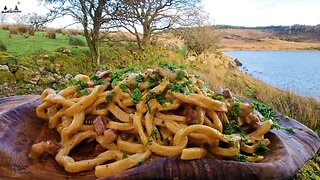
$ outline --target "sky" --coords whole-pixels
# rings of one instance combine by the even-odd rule
[[[315,25],[320,24],[320,0],[204,0],[204,8],[209,12],[210,16],[214,20],[214,24],[221,24],[234,25],[254,27],[255,26],[283,25],[303,24],[308,25]]]
[[[320,24],[320,0],[203,0],[204,9],[209,13],[211,18],[215,24],[220,24],[244,26],[254,27],[255,26],[284,25],[302,24],[309,25],[315,25]],[[35,12],[39,14],[45,14],[46,10],[45,6],[40,6],[37,0],[0,0],[0,10],[3,10],[5,5],[9,8],[13,9],[18,3],[18,8],[23,12],[19,15]],[[49,26],[62,27],[68,24],[72,19],[66,19],[57,21]],[[18,15],[10,14],[11,18]]]

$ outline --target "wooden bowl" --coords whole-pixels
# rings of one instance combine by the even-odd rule
[[[288,179],[309,159],[313,157],[320,146],[320,140],[316,133],[297,121],[292,119],[286,121],[283,115],[278,114],[280,124],[286,127],[293,127],[294,133],[288,132],[284,130],[272,130],[266,136],[271,140],[270,151],[264,154],[265,159],[258,163],[240,162],[228,160],[200,159],[196,160],[184,161],[176,157],[166,158],[161,158],[128,170],[103,179],[208,179]],[[38,95],[24,95],[4,98],[0,99],[0,179],[91,179],[95,179],[94,171],[88,171],[75,174],[68,173],[55,162],[54,158],[50,157],[46,160],[42,162],[30,162],[27,156],[30,148],[34,142],[50,139],[55,139],[58,135],[52,130],[48,130],[46,122],[38,118],[35,113],[35,108],[40,104]]]

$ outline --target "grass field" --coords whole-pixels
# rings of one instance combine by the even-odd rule
[[[69,37],[60,33],[57,33],[55,39],[50,39],[46,36],[47,32],[36,32],[34,36],[30,36],[26,37],[22,34],[10,34],[9,31],[5,30],[0,30],[0,41],[1,41],[5,44],[7,48],[7,52],[16,56],[27,56],[33,54],[38,51],[55,51],[58,47],[63,47],[71,49],[71,50],[76,48],[75,47],[70,45],[69,44]],[[85,38],[84,37],[80,35],[76,35],[75,37],[80,39],[85,42]],[[76,49],[88,50],[88,47],[77,47]]]

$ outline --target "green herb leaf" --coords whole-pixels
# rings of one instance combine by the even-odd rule
[[[90,94],[89,93],[89,92],[86,88],[84,89],[79,89],[77,92],[77,96],[84,95]]]
[[[229,111],[226,113],[228,114],[226,114],[229,120],[237,120],[239,115],[242,111],[240,108],[240,102],[235,101],[233,105]]]
[[[176,75],[176,79],[178,80],[182,80],[184,77],[184,75],[182,71],[178,72]]]
[[[266,152],[270,151],[270,148],[266,147],[264,144],[260,143],[259,143],[257,147],[256,145],[255,151],[261,151]]]
[[[283,127],[281,128],[289,132],[294,133],[295,133],[293,129],[294,128],[288,127]]]
[[[80,89],[82,89],[86,88],[87,84],[88,83],[82,80],[80,80],[72,79],[71,82],[72,85],[79,85],[80,87]]]
[[[152,129],[150,136],[155,139],[158,139],[157,134],[157,130],[156,129]]]
[[[127,92],[127,88],[126,84],[120,84],[120,86],[119,86],[122,92]]]
[[[95,74],[91,74],[90,76],[89,74],[90,80],[97,80],[98,78],[99,77]]]
[[[234,157],[235,160],[241,162],[246,162],[247,160],[247,156],[242,154],[238,154],[238,155]]]
[[[133,82],[130,86],[131,89],[133,90],[137,88],[139,88],[139,84],[137,82]]]
[[[143,165],[142,164],[142,160],[139,160],[137,163],[136,167]]]
[[[170,140],[167,138],[165,138],[164,141],[165,141],[165,145],[167,145],[167,147],[170,143]]]
[[[169,89],[173,92],[185,93],[184,88],[186,86],[182,83],[172,82],[174,83],[169,84]]]
[[[156,96],[155,92],[151,90],[151,91],[148,92],[146,97],[146,101],[148,101]]]
[[[152,145],[152,141],[148,139],[146,143],[148,145]]]
[[[158,103],[163,107],[164,107],[167,105],[165,104],[166,102],[163,95],[158,95],[156,98]]]
[[[136,76],[135,80],[138,82],[143,82],[144,81],[144,77],[140,74]]]
[[[148,80],[148,84],[149,82],[148,87],[148,88],[152,88],[158,85],[159,85],[160,78],[157,74],[153,74],[155,75],[149,77]]]
[[[122,155],[122,159],[124,159],[128,158],[127,152],[126,154],[125,151]]]
[[[104,80],[106,79],[99,79],[95,81],[95,85],[100,85],[104,84]]]
[[[137,88],[135,89],[134,90],[130,95],[132,97],[134,105],[135,104],[136,104],[140,101],[142,100],[142,95],[141,91]]]
[[[113,91],[108,95],[106,97],[107,102],[109,102],[109,103],[113,101],[113,97],[114,97],[116,93]]]
[[[162,62],[164,63],[160,63],[159,66],[160,67],[166,67],[172,71],[176,69],[178,69],[178,67],[171,63],[167,62]]]

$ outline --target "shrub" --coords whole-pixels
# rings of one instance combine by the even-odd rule
[[[1,27],[1,29],[5,30],[9,30],[10,25],[5,23],[3,23],[0,25]]]
[[[17,30],[20,34],[27,33],[29,29],[29,26],[28,26],[24,24],[17,24],[16,26]]]
[[[18,34],[18,27],[16,26],[9,26],[9,30],[10,34]]]
[[[84,41],[76,37],[72,36],[70,36],[69,39],[69,45],[74,46],[85,46],[86,45]]]
[[[47,35],[46,36],[50,39],[56,39],[56,31],[54,30],[49,30],[48,32],[47,30]]]
[[[7,48],[5,44],[1,41],[0,42],[0,52],[6,52],[7,50]]]
[[[74,29],[65,29],[61,30],[61,33],[64,35],[72,36],[77,35],[83,35],[83,31],[82,30]]]

